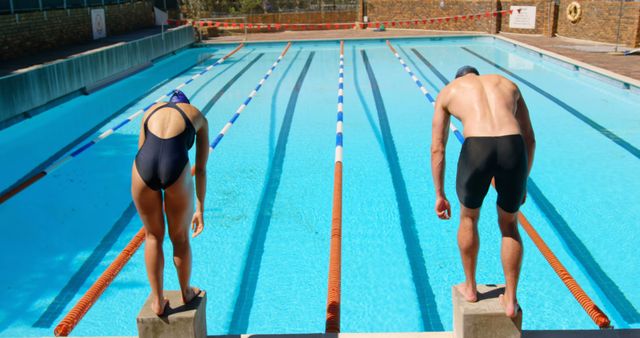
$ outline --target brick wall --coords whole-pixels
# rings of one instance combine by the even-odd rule
[[[582,9],[582,18],[577,23],[571,23],[566,15],[566,8],[572,2],[569,0],[560,0],[557,34],[561,36],[613,43],[616,39],[620,6],[620,1],[598,0],[584,0],[578,1]],[[640,13],[640,2],[623,2],[623,14],[620,27],[620,42],[632,46],[639,46],[638,36]]]
[[[583,17],[579,22],[572,24],[566,17],[566,8],[573,0],[560,0],[559,7],[553,0],[444,0],[444,8],[440,7],[441,0],[367,0],[366,11],[370,21],[385,21],[418,19],[459,15],[509,9],[511,5],[526,6],[536,6],[536,29],[514,29],[509,27],[509,16],[507,15],[470,21],[462,20],[438,23],[401,26],[403,28],[414,28],[449,31],[474,31],[495,33],[499,31],[530,34],[543,34],[547,36],[559,35],[573,38],[615,43],[616,37],[620,0],[578,0],[582,7]],[[640,45],[640,2],[624,2],[620,33],[620,42],[633,47]]]
[[[451,16],[464,14],[483,13],[496,10],[498,2],[489,0],[472,0],[458,1],[447,0],[444,7],[440,8],[440,0],[368,0],[366,9],[369,21],[382,21],[418,19]],[[415,28],[435,30],[454,31],[470,31],[495,32],[496,28],[496,17],[487,18],[483,17],[479,19],[469,20],[454,20],[438,22],[408,26],[408,28]],[[395,28],[391,24],[389,28]]]
[[[359,20],[357,11],[340,11],[288,13],[280,13],[252,14],[247,17],[247,23],[263,23],[267,24],[276,23],[292,24],[305,23],[313,24],[324,23],[353,23]],[[201,27],[197,27],[202,37],[214,37],[220,35],[222,31],[244,32],[244,29],[227,27],[229,28]],[[262,31],[265,32],[269,31],[273,32],[276,29],[268,29],[264,28],[260,29],[251,28],[246,30],[251,33]],[[239,19],[216,19],[216,21],[242,23],[243,21]],[[313,30],[321,30],[328,29],[325,27],[319,28],[314,26]]]
[[[92,32],[90,8],[76,8],[65,10],[53,10],[41,12],[30,12],[13,15],[0,15],[0,60],[7,60],[33,53],[75,43],[93,40]],[[107,35],[119,34],[140,28],[154,26],[151,1],[145,1],[115,5],[104,6],[106,19]]]

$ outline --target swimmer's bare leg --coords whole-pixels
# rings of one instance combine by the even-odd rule
[[[501,256],[506,285],[504,295],[500,295],[500,302],[505,309],[505,314],[512,319],[516,316],[519,308],[517,301],[516,293],[522,261],[523,249],[521,238],[519,234],[517,220],[518,212],[512,213],[508,213],[498,206],[498,219],[502,236]]]
[[[480,213],[480,208],[473,209],[467,208],[461,205],[460,218],[460,224],[458,232],[458,244],[465,276],[465,282],[455,286],[462,294],[467,302],[477,302],[477,289],[475,276],[476,272],[478,251],[479,251],[479,237],[477,229],[477,225]]]
[[[132,171],[132,197],[145,228],[145,240],[144,249],[145,265],[151,288],[151,309],[158,315],[162,315],[168,302],[164,297],[163,292],[163,280],[164,258],[162,245],[165,232],[164,216],[162,210],[162,193],[151,189],[145,185],[134,164]]]
[[[193,182],[190,172],[190,167],[188,163],[184,168],[178,180],[165,190],[165,208],[169,230],[169,234],[173,247],[173,259],[176,269],[181,290],[182,298],[185,304],[188,303],[200,293],[200,289],[190,286],[190,280],[192,269],[192,256],[189,232],[190,224],[193,214],[193,197],[194,193]]]

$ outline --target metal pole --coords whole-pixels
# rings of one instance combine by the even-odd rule
[[[621,22],[623,6],[623,0],[620,0],[619,17],[617,31],[616,44],[615,48],[615,52],[618,52],[618,47],[620,36]]]
[[[13,0],[9,0],[10,8],[10,13],[13,14],[14,14],[14,9]]]
[[[40,12],[41,11],[43,10],[43,5],[42,0],[38,0]]]

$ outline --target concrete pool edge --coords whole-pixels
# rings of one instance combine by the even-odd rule
[[[573,66],[573,70],[585,73],[585,75],[591,76],[603,82],[608,82],[613,81],[620,84],[620,88],[629,90],[640,94],[640,81],[602,68],[547,50],[524,43],[513,39],[498,35],[491,35],[494,39],[501,40],[516,47],[527,49],[535,52],[541,57],[548,57],[564,63]]]
[[[337,338],[341,337],[346,338],[454,338],[454,334],[451,330],[446,332],[427,332],[377,333],[349,333],[327,334],[318,333],[300,334],[246,334],[224,335],[208,335],[209,338]],[[522,337],[527,338],[556,338],[560,335],[565,338],[631,338],[640,336],[640,329],[624,329],[620,330],[522,330]],[[92,336],[87,338],[135,338],[138,336]]]
[[[624,75],[596,66],[535,46],[497,34],[492,34],[480,32],[450,32],[440,35],[387,36],[373,37],[344,37],[322,38],[282,39],[258,40],[246,40],[245,43],[255,44],[282,43],[286,41],[297,42],[326,42],[343,40],[346,41],[368,40],[427,39],[432,40],[446,38],[489,38],[495,41],[497,40],[517,48],[521,48],[548,61],[556,63],[561,63],[566,67],[618,88],[628,90],[633,93],[640,94],[640,81]],[[238,43],[238,41],[201,41],[193,44],[194,48],[202,48],[211,45],[224,45]]]

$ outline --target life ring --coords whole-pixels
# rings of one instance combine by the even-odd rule
[[[567,7],[566,12],[567,17],[570,22],[574,23],[578,22],[581,19],[582,13],[581,5],[576,1],[572,1]]]

